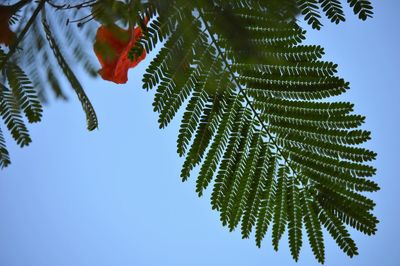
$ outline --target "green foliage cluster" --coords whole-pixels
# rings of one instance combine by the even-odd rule
[[[297,17],[302,14],[307,22],[317,29],[321,27],[320,17],[323,13],[333,22],[338,23],[345,20],[340,0],[291,0],[269,1],[238,0],[230,1],[207,0],[201,1],[172,0],[166,1],[128,1],[137,16],[130,21],[120,4],[110,0],[84,2],[79,8],[90,7],[91,14],[96,20],[141,24],[143,35],[129,53],[131,58],[142,53],[143,48],[148,54],[159,44],[161,49],[150,63],[143,77],[143,89],[156,89],[153,108],[159,115],[159,128],[165,128],[181,109],[185,107],[177,140],[177,153],[184,158],[181,174],[182,181],[187,180],[196,166],[199,170],[196,181],[196,191],[200,197],[208,187],[212,186],[211,207],[219,213],[222,224],[232,231],[238,228],[244,238],[249,238],[254,232],[256,244],[260,248],[268,229],[272,230],[272,246],[277,251],[282,237],[287,230],[290,250],[294,260],[298,261],[305,234],[316,258],[322,264],[325,260],[323,228],[331,235],[341,249],[350,257],[358,254],[357,246],[350,236],[349,227],[368,235],[375,234],[378,220],[372,213],[375,204],[364,193],[380,190],[378,186],[371,178],[377,172],[369,163],[377,157],[375,153],[359,145],[370,139],[370,132],[360,128],[366,118],[353,113],[353,103],[326,100],[343,93],[350,87],[347,82],[336,76],[336,64],[322,60],[324,49],[317,45],[302,45],[306,33],[297,23]],[[28,78],[17,64],[10,61],[3,65],[11,90],[2,84],[0,112],[10,132],[21,146],[28,145],[30,139],[20,114],[21,109],[32,123],[40,119],[41,107]],[[97,127],[97,119],[92,106],[77,78],[62,52],[43,7],[41,25],[37,25],[39,43],[32,49],[46,55],[44,60],[51,60],[48,50],[39,48],[44,46],[44,36],[57,64],[75,91],[85,110],[89,131]],[[347,0],[355,13],[363,20],[372,15],[372,8],[368,0]],[[57,96],[63,96],[52,63],[47,63],[47,78]],[[10,159],[0,130],[0,166],[8,166]],[[60,10],[71,7],[52,4],[53,9]],[[78,61],[87,60],[81,52]],[[145,17],[149,20],[148,26],[142,24]],[[0,59],[8,56],[1,50]]]
[[[321,14],[319,13],[324,13],[328,19],[337,24],[341,22],[345,21],[345,17],[342,5],[340,0],[296,0],[302,15],[304,15],[304,19],[315,29],[320,29],[322,25],[321,21]],[[354,12],[360,19],[365,20],[373,15],[372,6],[369,0],[347,0],[348,3],[352,8]]]
[[[74,8],[82,8],[83,12],[90,14],[90,10],[83,11],[83,7],[91,7],[90,3],[73,5],[58,5],[53,2],[43,0],[36,3],[22,0],[13,5],[22,8],[10,18],[9,24],[14,26],[19,37],[13,46],[0,48],[0,84],[1,88],[0,95],[0,113],[6,126],[18,145],[22,147],[29,145],[31,141],[26,123],[21,114],[21,110],[25,115],[29,123],[40,122],[42,114],[42,105],[47,102],[48,97],[46,91],[52,91],[57,99],[67,100],[67,96],[62,85],[64,76],[78,96],[86,115],[87,127],[90,131],[97,128],[98,121],[93,107],[83,88],[71,67],[71,63],[80,64],[87,73],[92,76],[97,76],[95,68],[90,56],[82,49],[88,44],[82,40],[94,34],[94,25],[85,24],[85,29],[80,30],[67,24],[83,14]],[[7,167],[11,162],[2,131],[0,130],[0,167]],[[59,43],[69,43],[69,51],[64,51]],[[46,6],[52,8],[50,15],[46,15]],[[55,12],[63,12],[63,16],[55,16]],[[56,36],[55,32],[62,32],[66,34]],[[50,18],[51,23],[47,22]]]
[[[29,145],[31,139],[21,113],[22,111],[30,123],[40,122],[42,114],[42,106],[33,87],[32,82],[21,68],[17,64],[9,63],[4,70],[6,78],[7,78],[9,87],[0,82],[0,114],[5,124],[18,145],[22,147]],[[6,148],[2,131],[0,130],[0,167],[6,167],[11,163],[8,152]],[[6,55],[2,49],[0,49],[0,63],[1,65]]]
[[[315,256],[322,264],[325,260],[323,226],[349,257],[359,254],[356,245],[351,238],[346,225],[369,235],[376,232],[377,220],[371,212],[375,204],[361,193],[377,191],[379,186],[370,179],[375,173],[375,169],[366,163],[375,159],[375,152],[356,146],[370,139],[370,132],[360,129],[365,117],[353,113],[353,104],[346,102],[332,102],[324,99],[344,93],[350,85],[335,75],[337,66],[331,62],[322,61],[323,48],[317,45],[301,45],[306,33],[296,24],[295,15],[291,18],[271,2],[267,3],[255,1],[204,1],[200,3],[188,3],[184,1],[171,1],[158,9],[162,11],[151,21],[139,46],[150,52],[160,40],[164,42],[160,51],[148,67],[143,78],[143,89],[157,88],[153,104],[154,111],[159,113],[159,128],[167,126],[180,108],[187,103],[181,122],[177,143],[178,155],[185,157],[181,173],[182,181],[187,180],[194,167],[199,166],[199,173],[196,180],[196,191],[200,197],[206,188],[212,184],[211,202],[212,208],[220,212],[220,221],[232,231],[240,227],[243,238],[247,238],[254,232],[257,246],[260,246],[267,230],[271,227],[273,248],[278,250],[280,240],[287,229],[292,256],[297,262],[303,241],[302,233],[306,233]],[[299,0],[298,7],[306,16],[305,20],[310,21],[304,10],[311,10],[314,4]],[[288,13],[296,14],[296,5],[288,1]],[[340,15],[340,11],[329,11],[325,8],[328,18]],[[333,4],[323,0],[322,7]],[[365,12],[355,8],[355,14]]]

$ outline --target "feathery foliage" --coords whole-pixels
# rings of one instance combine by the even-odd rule
[[[345,17],[342,5],[340,0],[297,0],[297,3],[301,12],[308,24],[309,24],[315,29],[320,29],[322,25],[321,20],[321,13],[324,13],[328,19],[337,24],[341,22],[345,21]],[[365,20],[373,15],[372,6],[370,1],[366,0],[347,0],[348,4],[353,10],[354,14],[358,15],[359,19]]]
[[[294,259],[298,260],[302,242],[302,232],[304,227],[316,259],[322,263],[326,260],[321,225],[326,227],[339,246],[350,256],[357,254],[357,249],[345,228],[347,224],[364,233],[375,234],[377,220],[371,213],[371,208],[360,208],[359,204],[367,199],[361,193],[365,191],[371,192],[379,189],[378,185],[367,177],[375,175],[375,169],[365,163],[375,159],[376,153],[361,147],[354,147],[369,139],[369,132],[359,129],[365,118],[353,113],[353,104],[346,102],[320,101],[343,93],[349,88],[349,84],[335,75],[337,66],[333,63],[322,61],[323,48],[317,45],[301,45],[306,33],[293,20],[281,14],[279,9],[251,1],[234,1],[228,4],[216,1],[205,1],[198,3],[184,3],[180,1],[172,1],[159,8],[159,14],[149,24],[140,45],[150,52],[155,46],[155,40],[163,41],[163,47],[147,69],[143,79],[143,89],[156,89],[154,111],[158,112],[160,127],[166,127],[184,102],[188,103],[182,119],[178,140],[178,154],[185,157],[181,175],[183,180],[187,180],[193,167],[201,165],[196,184],[196,192],[201,196],[210,183],[214,186],[211,198],[212,207],[220,212],[220,221],[232,231],[240,224],[243,238],[248,238],[254,226],[256,242],[259,247],[270,224],[272,225],[272,241],[275,250],[284,232],[288,227],[289,245]],[[337,23],[344,20],[340,1],[298,1],[298,8],[315,28],[320,27],[320,4],[329,19]],[[355,9],[356,14],[362,11]]]
[[[87,129],[91,131],[98,127],[98,123],[96,114],[92,105],[80,83],[66,61],[52,34],[51,30],[46,18],[45,9],[42,9],[42,21],[44,30],[46,34],[47,39],[56,59],[64,74],[67,78],[78,97],[86,114],[87,125]]]
[[[28,145],[31,141],[28,130],[23,120],[23,118],[20,112],[20,108],[16,98],[12,92],[8,88],[1,84],[2,90],[0,93],[1,98],[0,99],[0,113],[5,124],[15,140],[19,146],[23,147]]]
[[[42,0],[37,2],[29,1],[20,1],[11,6],[15,13],[11,17],[9,23],[14,26],[18,37],[12,45],[4,50],[0,47],[0,77],[2,81],[0,95],[0,113],[6,126],[19,146],[23,147],[28,145],[31,141],[27,127],[21,112],[24,113],[29,123],[40,122],[42,114],[42,104],[48,100],[45,91],[46,87],[53,91],[57,97],[63,99],[67,98],[62,88],[59,74],[60,70],[69,81],[79,98],[87,117],[88,129],[92,130],[97,127],[97,119],[94,110],[79,81],[61,51],[51,28],[43,14],[42,24],[38,17],[40,12],[44,13],[46,5],[52,7],[54,11],[64,11],[64,16],[58,16],[58,22],[51,25],[57,30],[64,28],[66,32],[65,38],[61,41],[71,43],[72,53],[68,53],[68,57],[74,61],[82,64],[85,70],[92,75],[96,74],[92,63],[81,47],[85,45],[79,37],[80,33],[76,32],[75,28],[65,26],[65,21],[69,21],[68,16],[74,17],[79,16],[74,9],[70,9],[71,5],[57,5],[56,2]],[[1,135],[0,156],[1,167],[9,166],[10,162],[3,135]],[[84,4],[77,4],[74,8],[88,7]],[[53,11],[50,17],[54,16]]]
[[[20,107],[24,112],[30,123],[39,122],[41,119],[42,108],[40,102],[37,97],[36,92],[33,88],[32,83],[23,71],[16,65],[10,64],[6,71],[9,84],[12,89],[14,96],[17,100]]]
[[[320,45],[302,45],[306,33],[297,23],[297,17],[301,16],[315,29],[321,28],[322,13],[335,24],[345,20],[341,0],[301,0],[267,1],[240,0],[228,1],[211,0],[197,1],[172,0],[168,1],[130,1],[126,3],[110,0],[86,1],[76,5],[59,5],[45,1],[47,6],[59,11],[90,8],[92,17],[102,23],[139,24],[143,33],[129,53],[131,61],[144,52],[151,53],[158,44],[161,48],[150,63],[143,77],[143,88],[147,90],[156,89],[153,107],[159,116],[158,120],[160,128],[166,127],[180,110],[184,108],[177,140],[177,153],[184,158],[181,174],[182,181],[188,180],[194,168],[200,167],[196,182],[196,192],[200,197],[208,187],[212,186],[211,207],[220,213],[221,223],[232,231],[239,227],[243,238],[249,238],[254,230],[256,245],[260,247],[268,229],[272,229],[272,246],[278,250],[280,240],[287,229],[290,251],[295,261],[299,259],[304,232],[317,260],[324,264],[325,256],[323,226],[345,253],[351,257],[359,253],[346,225],[368,235],[375,234],[378,220],[372,213],[374,204],[364,193],[380,190],[378,186],[371,178],[377,171],[368,163],[377,157],[374,152],[359,146],[370,138],[370,132],[360,128],[366,118],[353,113],[353,103],[336,102],[328,98],[345,93],[350,84],[336,75],[337,64],[321,60],[325,50]],[[1,66],[7,66],[7,78],[12,91],[3,85],[0,109],[4,121],[21,147],[31,141],[20,116],[20,109],[24,111],[30,122],[40,119],[41,108],[31,90],[32,86],[17,63],[5,62],[11,58],[2,51],[0,58]],[[44,55],[46,76],[57,96],[64,97],[53,67],[55,61],[79,97],[86,115],[89,131],[97,127],[97,119],[92,106],[60,46],[45,13],[45,7],[41,7],[42,23],[32,22],[32,28],[37,30],[37,42],[31,51],[40,51]],[[347,0],[360,19],[365,20],[373,14],[370,2],[365,0]],[[90,73],[92,68],[84,52],[76,45],[74,55]],[[0,167],[9,164],[7,149],[0,133]],[[77,39],[72,30],[69,39]],[[83,16],[82,24],[87,24]]]
[[[0,167],[2,168],[6,167],[11,163],[8,151],[7,150],[5,142],[1,128],[0,129]]]

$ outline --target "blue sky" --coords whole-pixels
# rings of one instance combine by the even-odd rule
[[[290,256],[286,236],[281,240],[279,253],[273,252],[269,232],[261,249],[255,248],[254,239],[242,240],[239,231],[231,233],[220,225],[218,214],[210,209],[209,193],[199,199],[195,192],[194,178],[185,183],[180,182],[179,173],[183,161],[176,153],[176,140],[180,118],[176,118],[167,129],[158,130],[157,117],[151,106],[154,93],[141,90],[141,77],[149,58],[131,71],[127,85],[117,85],[101,80],[91,80],[80,75],[100,119],[100,128],[94,132],[87,132],[84,117],[80,105],[71,92],[69,102],[53,102],[45,110],[42,124],[29,126],[34,142],[27,148],[19,149],[7,135],[7,141],[12,158],[12,165],[0,173],[0,266],[53,265],[61,266],[110,265],[162,265],[167,266],[200,265],[204,266],[221,265],[239,266],[246,265],[317,265],[305,237],[299,263],[295,264]],[[326,50],[326,59],[338,63],[340,75],[351,83],[351,89],[339,99],[356,103],[356,112],[367,116],[365,127],[373,132],[372,139],[366,146],[378,152],[378,160],[373,164],[379,169],[376,178],[382,189],[372,195],[377,204],[375,213],[380,220],[377,235],[370,237],[351,231],[359,247],[360,256],[348,259],[326,233],[326,265],[400,266],[400,254],[398,250],[400,216],[399,211],[400,194],[398,190],[400,183],[397,172],[399,144],[398,140],[400,91],[398,80],[400,66],[398,10],[400,10],[400,0],[375,1],[375,17],[367,22],[359,21],[347,11],[347,22],[337,26],[327,22],[321,31],[308,31],[307,43],[321,44]]]

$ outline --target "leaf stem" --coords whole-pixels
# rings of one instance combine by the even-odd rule
[[[250,108],[259,122],[262,128],[265,132],[272,143],[276,148],[278,152],[286,162],[289,167],[293,173],[293,174],[297,176],[298,175],[294,168],[290,165],[289,160],[284,154],[282,150],[278,144],[277,143],[274,137],[269,131],[258,113],[252,104],[250,99],[243,89],[230,67],[229,63],[221,49],[217,44],[217,42],[208,25],[204,17],[204,15],[201,9],[202,8],[197,8],[197,9],[202,20],[209,34],[211,39],[215,46],[226,67],[231,74],[233,80],[238,88],[240,93],[242,93],[247,104]],[[302,180],[297,180],[300,181]]]

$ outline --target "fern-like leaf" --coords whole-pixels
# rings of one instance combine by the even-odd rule
[[[320,0],[321,6],[327,17],[333,22],[337,24],[343,21],[345,21],[345,16],[343,11],[342,6],[339,0]]]
[[[287,203],[286,205],[287,199],[287,179],[288,179],[287,175],[288,169],[285,165],[281,165],[278,171],[278,177],[276,195],[276,202],[274,210],[274,224],[272,230],[272,242],[275,250],[278,251],[279,242],[285,230],[286,225],[287,221]]]
[[[14,96],[17,100],[20,107],[24,112],[30,123],[38,122],[41,120],[42,112],[42,107],[35,90],[32,85],[32,83],[26,75],[21,68],[14,64],[10,64],[7,68],[7,76],[9,84],[12,89]]]
[[[271,156],[266,160],[264,160],[262,174],[265,179],[265,186],[261,193],[260,198],[260,208],[257,220],[255,238],[256,236],[256,245],[261,248],[261,243],[267,231],[268,227],[272,220],[274,209],[276,197],[276,182],[275,178],[276,172],[277,159],[275,156]]]
[[[0,99],[0,113],[2,117],[5,124],[18,145],[22,147],[29,145],[31,141],[28,130],[26,127],[20,112],[20,109],[17,100],[12,92],[8,88],[1,84]]]
[[[288,226],[289,244],[291,253],[295,261],[298,261],[299,257],[300,250],[302,245],[302,217],[303,217],[300,198],[300,193],[297,182],[294,178],[290,178],[288,188],[288,197],[287,201],[288,205],[287,207],[288,219]]]
[[[11,164],[11,163],[8,150],[7,149],[1,128],[0,129],[0,168],[4,168]]]
[[[373,10],[373,8],[370,1],[366,0],[347,0],[347,1],[352,9],[353,7],[354,14],[358,14],[359,18],[363,20],[365,20],[369,17],[372,17],[373,13],[372,8]]]
[[[96,114],[92,105],[90,101],[80,83],[66,61],[55,39],[52,34],[50,27],[47,21],[46,16],[43,8],[42,18],[42,22],[46,35],[46,37],[57,61],[62,70],[69,81],[71,85],[78,97],[86,114],[87,126],[88,130],[93,130],[98,127],[98,123]]]
[[[336,64],[320,60],[325,51],[319,45],[301,45],[306,33],[296,24],[294,19],[282,18],[278,7],[272,4],[252,1],[213,1],[192,3],[177,0],[158,6],[159,14],[150,23],[148,31],[140,40],[140,45],[148,51],[152,50],[158,42],[165,40],[164,46],[149,65],[143,79],[145,89],[156,88],[153,110],[159,113],[160,128],[168,125],[182,105],[187,102],[180,127],[177,149],[180,156],[185,156],[181,174],[182,180],[187,180],[193,168],[200,164],[200,169],[196,184],[196,191],[200,197],[206,188],[214,181],[211,197],[212,208],[220,212],[220,221],[232,231],[240,224],[243,239],[248,238],[255,226],[256,245],[260,246],[271,222],[273,246],[276,250],[287,225],[289,233],[289,244],[293,258],[298,260],[302,243],[302,227],[304,223],[314,253],[318,261],[324,262],[324,250],[321,225],[329,223],[318,215],[316,204],[335,218],[336,230],[345,236],[343,229],[346,224],[370,235],[375,232],[376,221],[370,212],[374,206],[359,193],[380,189],[374,181],[367,179],[375,174],[375,168],[364,163],[375,159],[376,154],[364,148],[354,146],[369,140],[370,132],[358,128],[364,123],[365,117],[353,113],[353,103],[320,100],[343,93],[350,87],[347,82],[336,76]],[[306,19],[316,28],[320,27],[320,7],[333,22],[344,21],[339,1],[298,1],[296,6],[304,13]]]
[[[304,16],[304,18],[307,22],[309,24],[315,29],[319,30],[322,26],[320,19],[321,17],[318,10],[319,9],[318,2],[317,0],[297,0],[298,4],[301,11]]]
[[[338,218],[334,216],[331,212],[324,210],[320,204],[318,210],[322,209],[319,215],[319,217],[322,223],[328,231],[332,237],[337,243],[340,248],[350,257],[353,257],[354,255],[358,255],[358,249],[355,243],[346,229]]]
[[[319,262],[323,264],[325,260],[325,250],[322,231],[320,222],[313,206],[314,205],[309,196],[305,190],[302,195],[303,207],[304,222],[309,241],[311,247],[313,251],[314,255]]]

